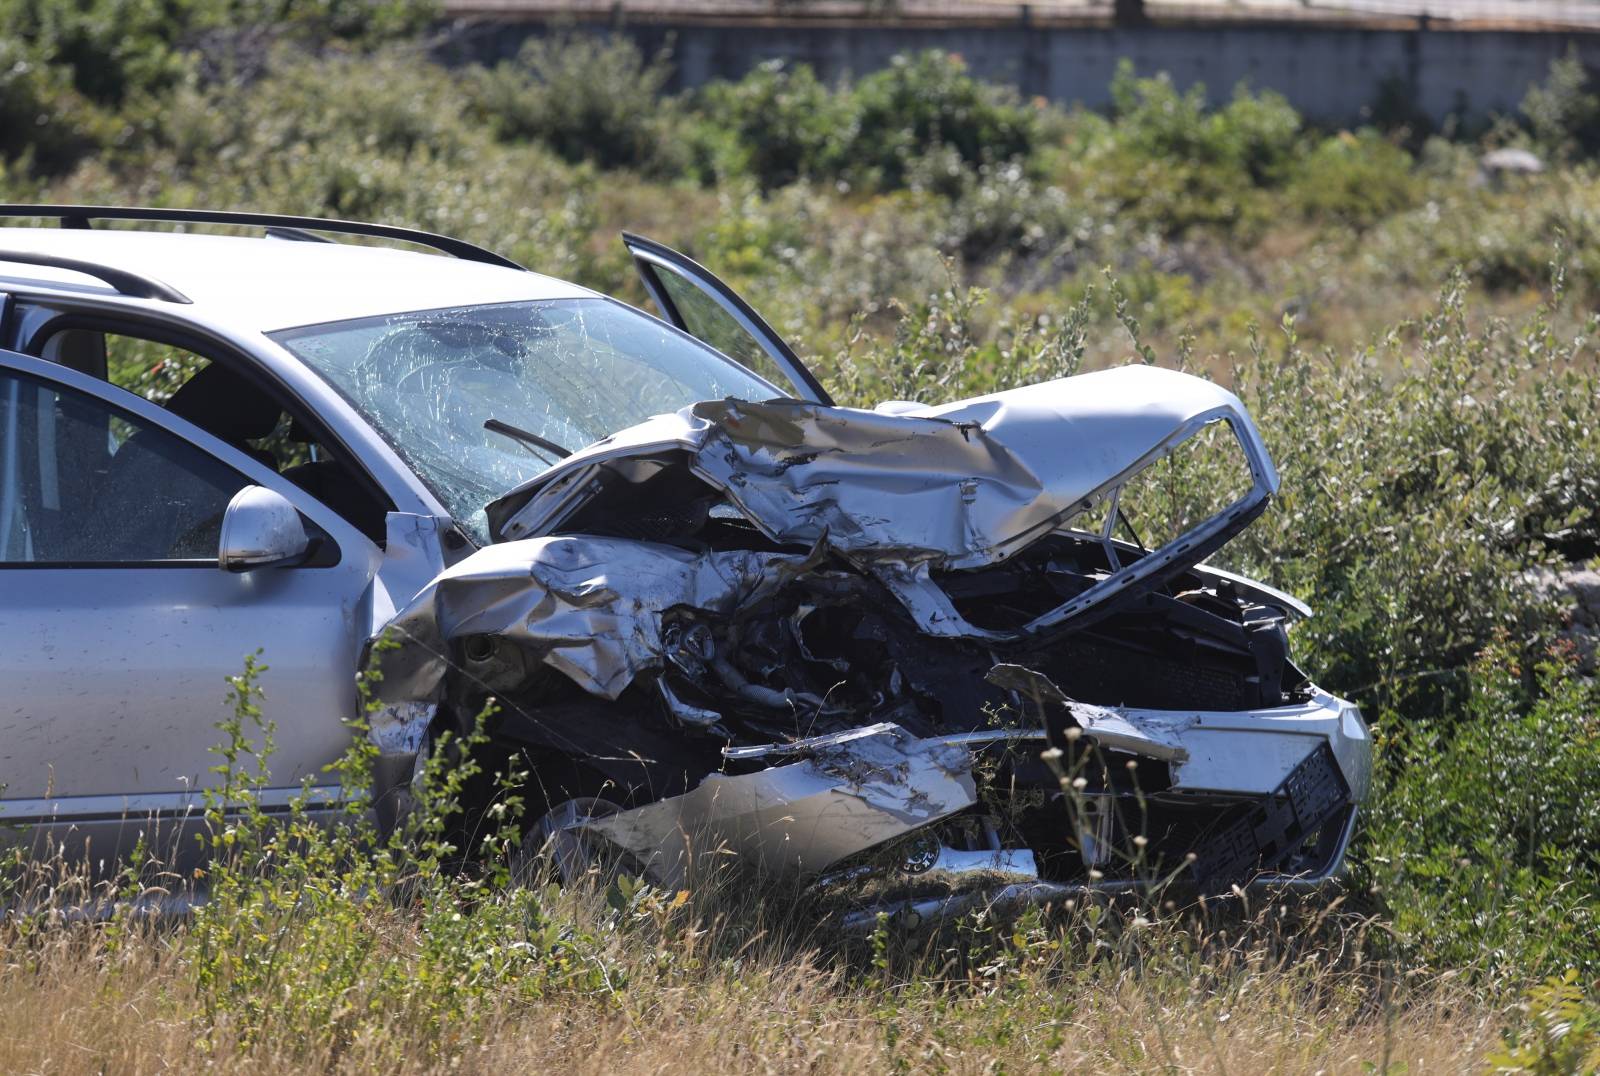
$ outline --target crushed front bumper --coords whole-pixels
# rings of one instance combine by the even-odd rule
[[[1366,725],[1355,705],[1319,691],[1297,705],[1238,712],[1101,709],[1083,718],[1083,739],[1137,760],[1144,740],[1169,775],[1153,806],[1202,823],[1181,837],[1194,843],[1155,871],[1119,871],[1075,822],[1069,789],[1030,807],[1074,849],[1079,876],[996,826],[978,824],[977,848],[944,844],[941,827],[955,819],[980,819],[995,806],[975,775],[977,761],[997,747],[1021,757],[1038,757],[1050,747],[1050,732],[1009,727],[919,740],[891,723],[796,742],[729,749],[730,762],[765,769],[712,775],[687,794],[579,824],[623,849],[653,882],[673,887],[689,884],[706,863],[736,852],[741,863],[824,893],[870,877],[872,898],[842,915],[847,929],[872,924],[881,912],[910,919],[938,918],[984,907],[1002,909],[1061,902],[1089,893],[1126,891],[1162,882],[1227,892],[1236,886],[1314,891],[1338,879],[1354,827],[1355,812],[1370,783],[1371,743]],[[1141,798],[1145,822],[1123,827],[1127,839],[1153,815]]]
[[[1016,868],[1013,856],[1002,868],[992,863],[971,863],[947,879],[951,892],[943,896],[891,898],[845,912],[838,917],[839,928],[848,933],[867,933],[876,927],[882,916],[897,926],[910,927],[979,912],[1001,917],[1016,915],[1030,908],[1063,907],[1092,896],[1134,892],[1148,888],[1149,883],[1138,879],[1109,879],[1072,883],[1045,881]],[[1356,811],[1352,808],[1345,813],[1345,820],[1337,830],[1333,853],[1323,869],[1311,874],[1262,873],[1244,881],[1238,890],[1251,895],[1320,894],[1338,886],[1344,873],[1345,854],[1354,831]],[[1194,887],[1174,883],[1174,891],[1198,892]],[[996,882],[996,874],[1013,880]]]

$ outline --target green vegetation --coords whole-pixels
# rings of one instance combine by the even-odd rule
[[[1332,911],[1093,906],[1007,928],[968,922],[935,939],[878,938],[861,952],[813,935],[784,908],[617,884],[591,893],[505,886],[510,837],[495,835],[486,875],[446,872],[446,826],[368,852],[296,820],[284,837],[248,821],[220,849],[215,902],[186,927],[160,933],[127,915],[95,929],[42,915],[9,924],[0,976],[15,1003],[0,1069],[62,1068],[20,1029],[49,1020],[86,1042],[81,1067],[371,1067],[717,1065],[750,1052],[773,1067],[1035,1068],[1442,1068],[1567,1072],[1594,1065],[1600,1033],[1599,690],[1558,642],[1564,601],[1543,573],[1600,554],[1600,365],[1594,354],[1600,286],[1600,96],[1576,60],[1561,61],[1514,115],[1466,138],[1429,135],[1393,100],[1394,127],[1318,131],[1275,94],[1240,88],[1220,104],[1124,68],[1109,116],[1060,109],[972,79],[955,56],[924,53],[848,84],[826,85],[804,67],[763,66],[741,81],[664,98],[670,60],[590,37],[535,44],[495,70],[439,68],[404,36],[428,15],[414,3],[0,3],[0,185],[8,200],[197,205],[360,217],[463,235],[545,271],[643,302],[614,232],[626,226],[687,250],[738,288],[798,345],[842,400],[947,399],[1130,360],[1176,365],[1225,380],[1250,404],[1284,477],[1275,507],[1218,558],[1304,597],[1319,615],[1294,631],[1298,656],[1324,685],[1361,702],[1378,729],[1379,779],[1358,847],[1349,898]],[[1480,154],[1507,145],[1540,153],[1542,175],[1480,175]],[[1159,511],[1204,498],[1207,474],[1174,471]],[[249,675],[234,686],[240,714],[222,738],[240,750],[254,691]]]

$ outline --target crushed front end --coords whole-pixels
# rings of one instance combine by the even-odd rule
[[[438,701],[440,714],[473,714],[489,695],[498,700],[494,742],[526,758],[557,828],[606,844],[659,884],[681,886],[729,855],[772,876],[850,896],[858,920],[885,908],[937,913],[984,902],[1038,903],[1079,891],[1172,882],[1217,891],[1259,880],[1310,887],[1337,875],[1368,780],[1370,740],[1358,709],[1315,688],[1288,658],[1287,626],[1310,612],[1289,596],[1201,563],[1265,509],[1278,480],[1249,416],[1229,392],[1184,374],[1132,366],[924,410],[884,414],[789,401],[697,404],[591,446],[489,508],[501,541],[440,574],[390,625],[399,647],[381,654],[388,702]],[[1167,512],[1169,537],[1146,544],[1129,521],[1130,505],[1170,504],[1137,486],[1207,437],[1234,458],[1233,485],[1204,470],[1198,484],[1228,490],[1204,513]]]

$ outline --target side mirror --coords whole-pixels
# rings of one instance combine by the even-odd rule
[[[244,572],[258,568],[286,566],[303,560],[310,550],[311,542],[298,511],[281,494],[260,486],[250,485],[240,490],[231,500],[223,516],[218,555],[219,567],[228,572]]]

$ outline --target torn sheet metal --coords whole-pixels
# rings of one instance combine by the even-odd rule
[[[722,751],[723,756],[729,760],[740,761],[806,754],[821,748],[838,746],[868,737],[900,733],[900,727],[886,721],[868,726],[780,743],[725,747]],[[944,737],[940,742],[950,742],[950,738]]]
[[[488,546],[441,573],[390,623],[385,632],[398,645],[375,654],[383,677],[377,692],[384,701],[433,698],[447,673],[451,641],[468,636],[493,636],[516,644],[520,651],[566,674],[585,691],[614,701],[642,671],[660,668],[664,657],[662,613],[680,605],[723,614],[783,583],[808,562],[804,556],[736,551],[693,554],[677,548],[629,540],[592,537],[556,537]]]
[[[977,798],[970,752],[962,747],[914,738],[898,726],[845,742],[811,748],[809,758],[745,775],[712,774],[691,792],[603,818],[580,822],[579,826],[628,851],[658,884],[677,888],[689,880],[698,861],[735,851],[744,863],[779,877],[814,878],[846,857],[871,848],[973,805]]]
[[[380,706],[368,716],[368,739],[384,756],[414,756],[424,745],[428,729],[438,710],[437,703],[409,700]]]
[[[1047,704],[1063,708],[1085,737],[1105,749],[1129,752],[1180,764],[1188,759],[1188,752],[1179,735],[1183,726],[1138,711],[1087,704],[1070,698],[1050,679],[1037,671],[1013,664],[998,664],[985,676],[989,682],[1013,692],[1021,699],[1041,708]]]
[[[914,563],[926,560],[950,569],[979,567],[1002,560],[1087,507],[1099,492],[1154,462],[1201,427],[1221,419],[1233,424],[1256,482],[1268,494],[1277,491],[1278,476],[1245,408],[1231,392],[1201,378],[1139,364],[1082,375],[949,404],[893,414],[785,400],[758,404],[732,400],[701,403],[602,440],[514,490],[489,508],[503,538],[531,537],[559,526],[561,514],[543,493],[570,498],[574,476],[608,461],[678,449],[692,453],[695,472],[725,492],[774,540],[811,546],[820,541],[867,559]]]
[[[968,624],[931,580],[931,571],[980,568],[1000,562],[1083,513],[1121,484],[1212,423],[1228,422],[1252,476],[1252,487],[1238,502],[1022,627],[1024,633],[1060,624],[1150,580],[1195,563],[1248,524],[1278,489],[1278,477],[1246,409],[1234,395],[1209,381],[1154,366],[1129,366],[1002,392],[950,405],[887,413],[785,400],[756,403],[733,400],[706,402],[654,419],[590,446],[488,506],[489,519],[499,535],[514,540],[556,532],[575,512],[610,489],[621,498],[643,464],[651,474],[677,458],[777,543],[829,548],[871,572],[894,592],[922,629],[936,635],[996,638],[1001,634]],[[607,472],[625,479],[620,486],[599,480]]]
[[[1371,734],[1358,706],[1317,688],[1304,703],[1247,711],[1154,711],[1125,708],[1121,713],[1142,727],[1167,725],[1184,745],[1189,759],[1173,770],[1174,786],[1190,792],[1213,791],[1253,794],[1270,794],[1291,770],[1322,744],[1328,745],[1355,802],[1365,800],[1371,783],[1373,745]]]

